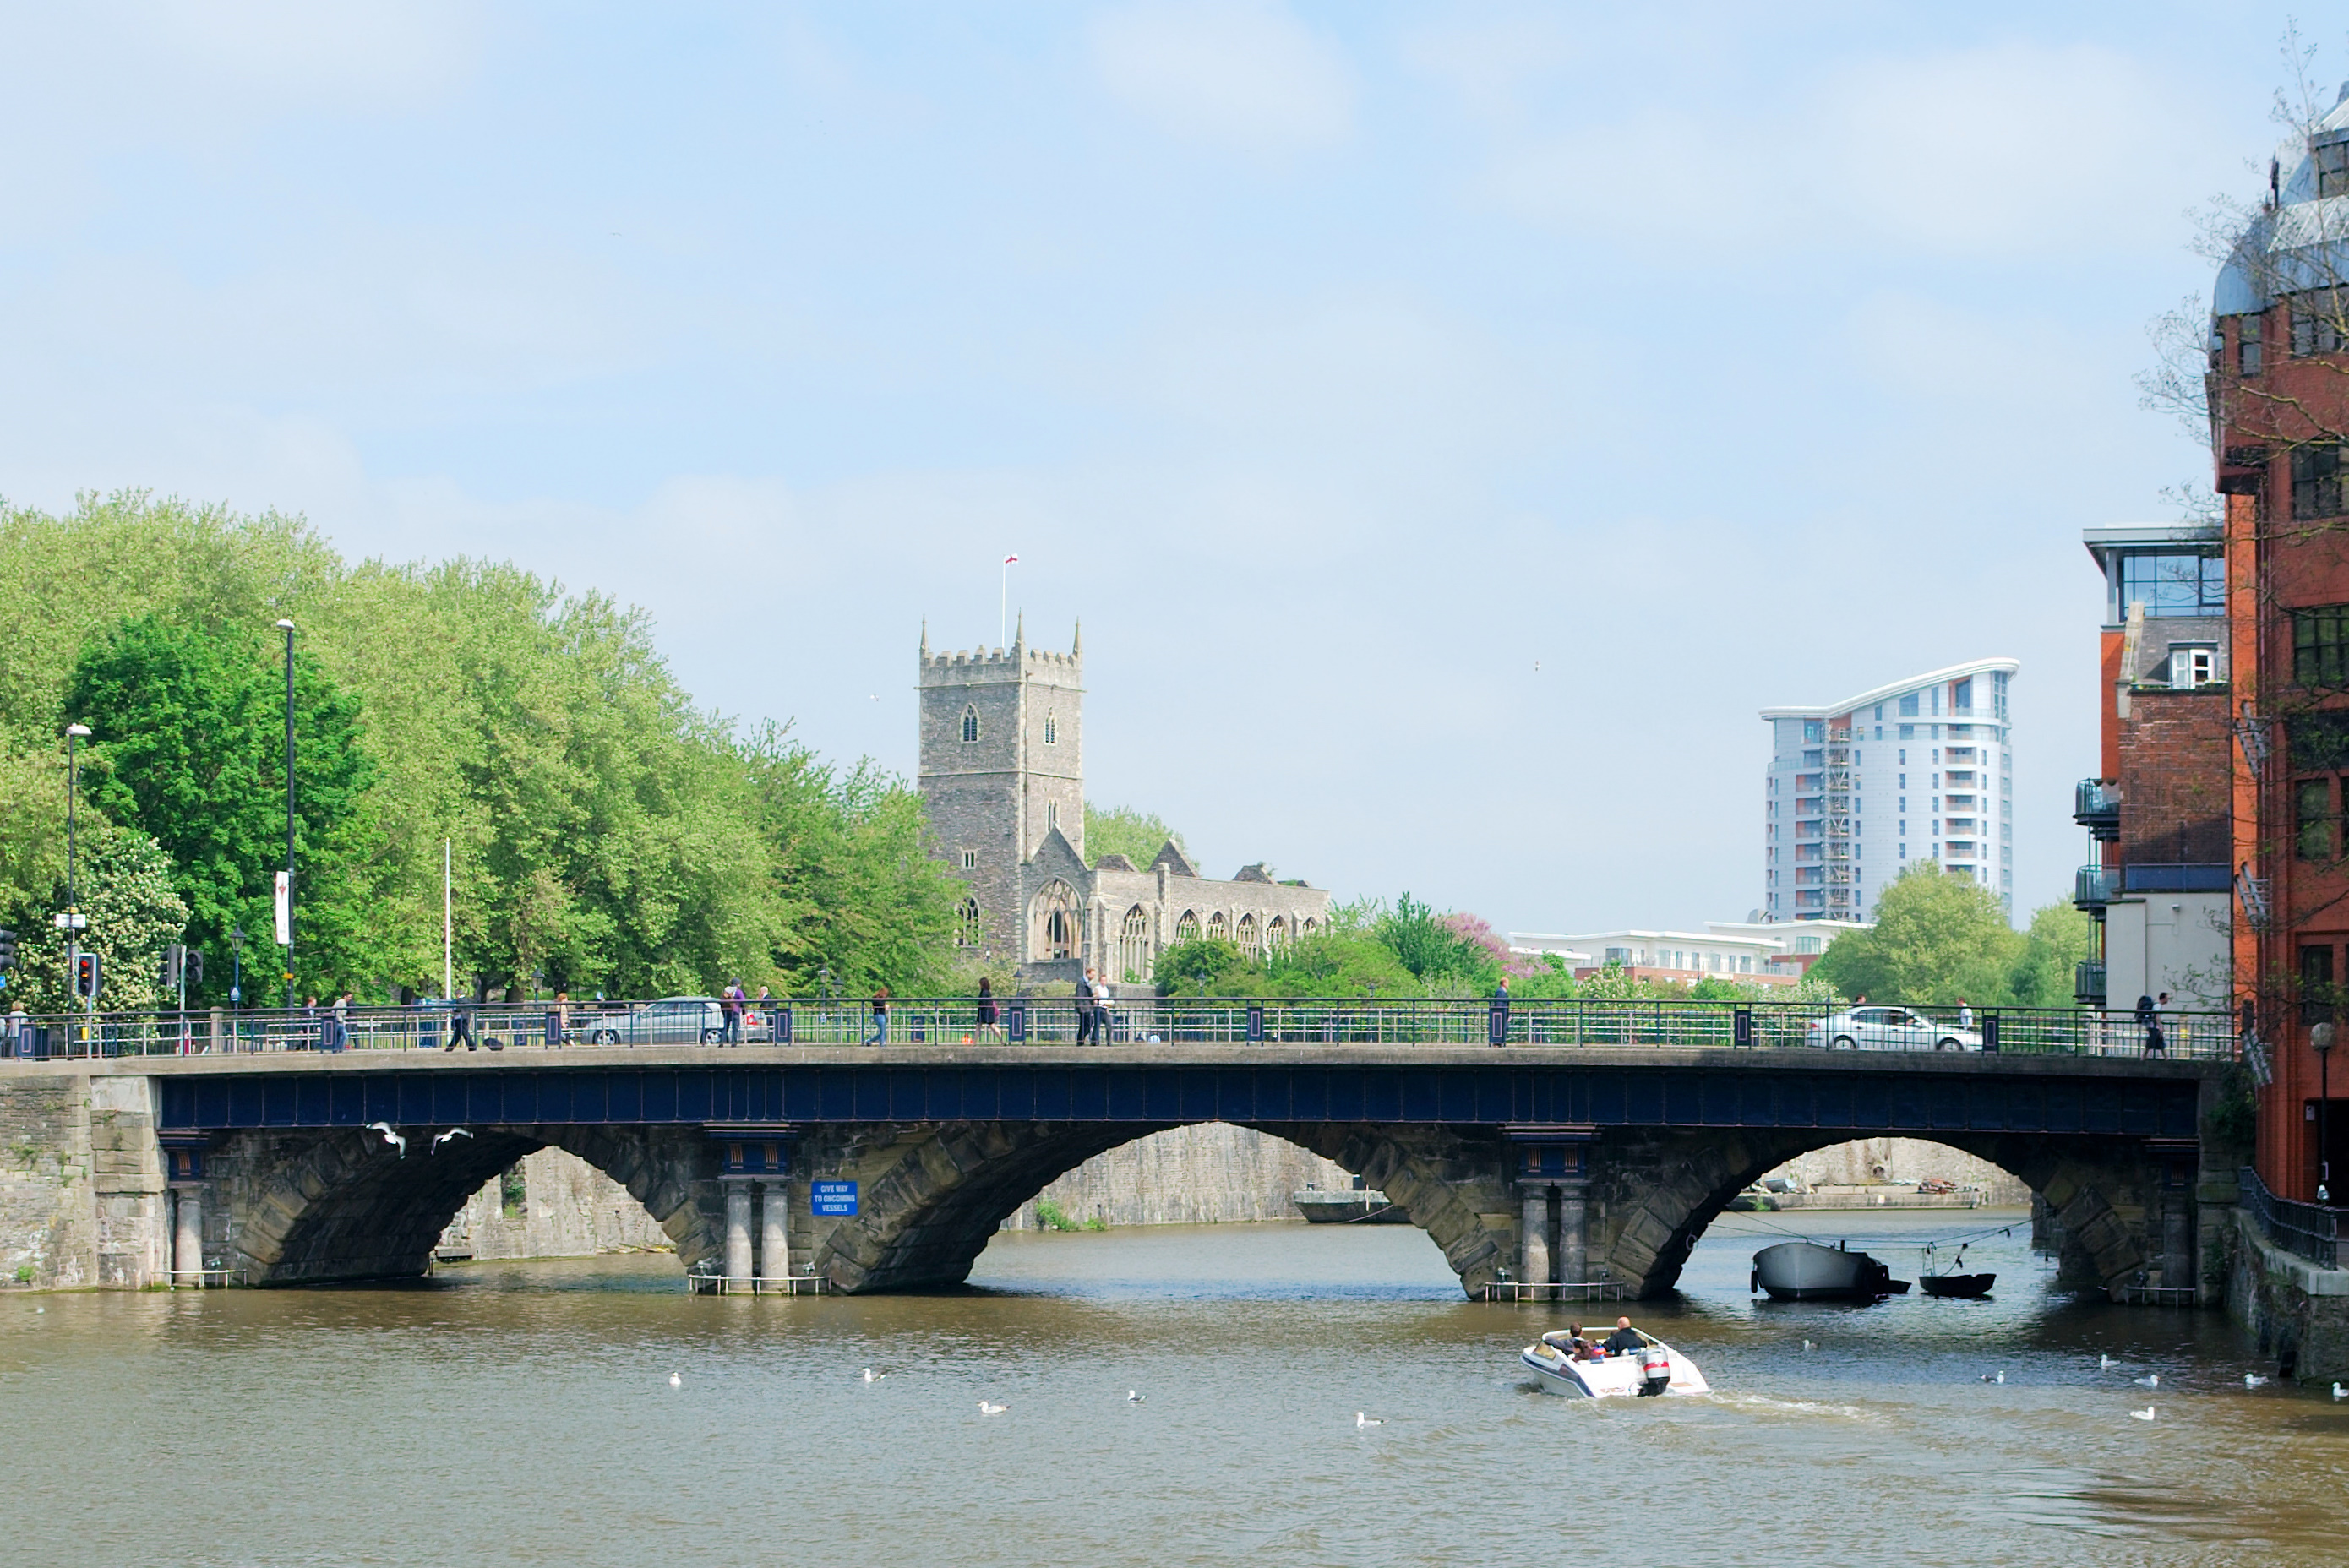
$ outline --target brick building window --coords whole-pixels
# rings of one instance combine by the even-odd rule
[[[978,742],[979,736],[979,719],[974,706],[968,706],[962,717],[960,729],[960,739],[966,744]]]
[[[2244,315],[2237,318],[2237,350],[2239,373],[2246,377],[2261,375],[2263,367],[2262,317],[2256,315]]]
[[[2299,357],[2338,353],[2344,346],[2342,298],[2331,291],[2322,291],[2296,296],[2290,304],[2292,354]]]
[[[2297,780],[2294,787],[2294,851],[2297,858],[2308,861],[2330,861],[2334,858],[2334,841],[2337,814],[2333,808],[2333,779],[2329,776]]]
[[[2293,678],[2300,686],[2315,688],[2338,688],[2349,686],[2349,604],[2290,610],[2293,645]]]
[[[2292,452],[2292,516],[2297,521],[2333,517],[2344,513],[2343,492],[2344,448],[2336,443],[2300,447]]]
[[[2216,648],[2211,645],[2173,645],[2168,660],[2168,682],[2173,689],[2191,690],[2215,683]]]
[[[2333,951],[2331,944],[2302,945],[2299,950],[2299,969],[2302,1016],[2303,1024],[2311,1025],[2330,1020],[2337,1004],[2337,994],[2333,980]]]

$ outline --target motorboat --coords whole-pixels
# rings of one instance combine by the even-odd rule
[[[1807,1241],[1789,1241],[1761,1249],[1754,1256],[1750,1288],[1762,1290],[1776,1300],[1846,1299],[1872,1300],[1909,1291],[1910,1282],[1892,1280],[1888,1267],[1864,1252],[1852,1252],[1846,1246],[1828,1247]]]
[[[1682,1353],[1650,1336],[1643,1351],[1607,1355],[1597,1360],[1578,1360],[1573,1355],[1568,1333],[1552,1330],[1521,1351],[1521,1363],[1533,1373],[1544,1392],[1568,1397],[1602,1398],[1642,1395],[1651,1378],[1661,1381],[1661,1393],[1674,1395],[1705,1394],[1711,1390],[1700,1369]]]

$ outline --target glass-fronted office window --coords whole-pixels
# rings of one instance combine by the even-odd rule
[[[2147,616],[2215,616],[2224,614],[2224,562],[2217,556],[2182,553],[2137,553],[2121,557],[2116,616],[2125,617],[2134,603],[2143,603]]]

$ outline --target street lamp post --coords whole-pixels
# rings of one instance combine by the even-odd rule
[[[284,941],[285,954],[285,1006],[289,1013],[295,1007],[295,696],[294,649],[295,624],[289,619],[281,619],[274,624],[285,633],[286,814],[286,879]]]
[[[78,722],[67,725],[66,732],[68,743],[68,903],[64,920],[67,934],[66,959],[66,994],[70,997],[77,984],[79,967],[78,941],[86,918],[78,912],[77,869],[78,847],[77,799],[78,796],[78,740],[91,736],[91,727]],[[95,993],[86,998],[86,1016],[94,1014]]]
[[[2310,1031],[2310,1042],[2318,1057],[2320,1068],[2320,1098],[2318,1103],[2319,1145],[2319,1180],[2316,1191],[2317,1202],[2329,1204],[2329,1143],[2328,1140],[2329,1054],[2333,1043],[2334,1025],[2330,1021],[2315,1025]]]

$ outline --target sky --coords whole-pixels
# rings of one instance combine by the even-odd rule
[[[2069,819],[2073,781],[2095,772],[2097,582],[2081,528],[2177,515],[2164,488],[2208,479],[2208,453],[2138,398],[2151,317],[2208,290],[2196,213],[2262,186],[2288,12],[2261,4],[1603,5],[1206,3],[629,6],[97,1],[0,7],[0,496],[48,510],[124,487],[306,517],[351,558],[492,557],[643,606],[695,699],[745,722],[784,717],[819,751],[914,771],[916,654],[998,642],[1001,562],[1031,643],[1062,648],[1083,623],[1087,793],[1163,815],[1214,875],[1257,860],[1349,897],[1410,892],[1511,929],[1563,932],[1740,919],[1762,901],[1764,706],[1819,703],[1968,658],[2013,655],[2016,913],[2064,895],[2087,841]],[[2343,39],[2315,33],[2317,76],[2349,74]]]

